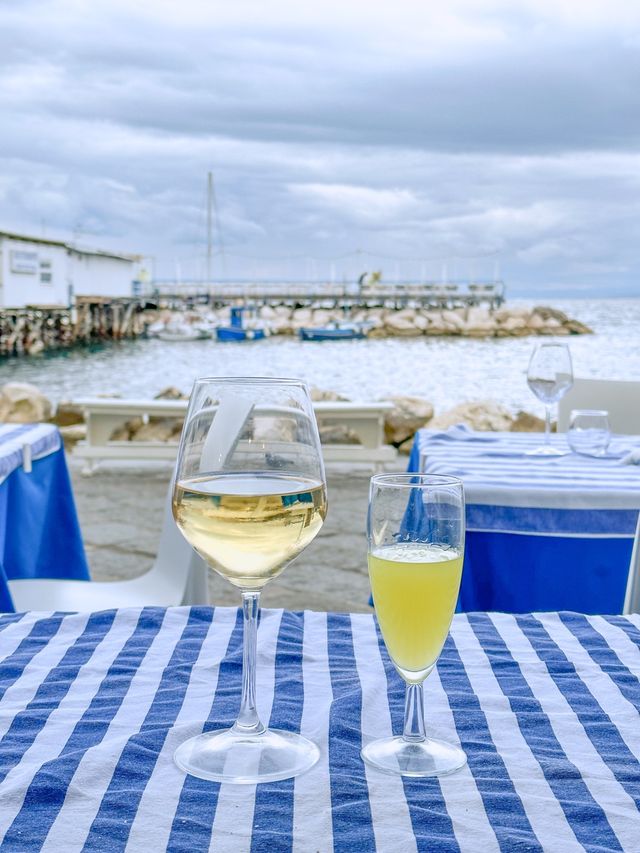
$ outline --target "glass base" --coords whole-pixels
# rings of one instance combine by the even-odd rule
[[[422,741],[409,741],[400,736],[375,740],[363,748],[361,754],[364,761],[370,765],[387,773],[413,777],[425,777],[446,775],[461,769],[467,762],[466,755],[460,748],[440,740],[428,738]]]
[[[551,445],[542,445],[541,447],[526,451],[524,455],[533,456],[561,456],[568,455],[570,451],[561,449]]]
[[[257,735],[237,733],[231,729],[204,733],[189,739],[179,746],[173,756],[177,767],[189,774],[206,780],[242,784],[250,784],[287,779],[302,774],[313,766],[319,758],[320,752],[316,745],[303,736],[291,732],[268,729]]]

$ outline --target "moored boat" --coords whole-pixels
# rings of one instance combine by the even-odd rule
[[[266,338],[266,331],[264,327],[245,322],[245,314],[249,309],[245,306],[235,306],[230,309],[230,326],[219,326],[216,330],[216,334],[218,341],[225,342],[238,342],[254,340],[260,340]]]
[[[306,341],[317,341],[348,340],[361,339],[367,336],[367,328],[361,324],[333,324],[333,325],[322,327],[303,327],[299,329],[299,335],[301,340]]]

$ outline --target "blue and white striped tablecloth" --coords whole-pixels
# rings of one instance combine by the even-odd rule
[[[606,458],[592,458],[571,453],[555,457],[528,456],[525,452],[542,444],[543,436],[538,433],[500,433],[474,432],[459,424],[442,433],[422,430],[417,434],[408,469],[457,476],[463,480],[466,500],[467,548],[460,602],[463,610],[498,610],[517,611],[573,609],[582,612],[621,612],[632,543],[640,507],[640,466],[620,463],[629,450],[640,445],[640,436],[615,436]],[[552,444],[567,450],[566,435],[552,435]]]
[[[56,426],[51,424],[0,424],[0,482],[23,464],[25,446],[29,448],[29,458],[35,460],[61,449],[61,439],[60,434]]]
[[[458,615],[437,668],[426,683],[428,728],[463,745],[469,765],[457,774],[437,780],[399,779],[365,767],[359,756],[363,741],[401,730],[404,686],[387,659],[372,616],[264,610],[259,629],[259,710],[272,725],[302,731],[321,746],[320,764],[298,779],[255,786],[224,786],[184,776],[171,761],[177,744],[198,731],[230,725],[238,707],[241,672],[241,617],[234,608],[174,608],[112,611],[81,615],[40,614],[12,615],[0,618],[0,849],[11,851],[234,851],[478,851],[549,850],[640,850],[640,620],[636,617],[587,617],[569,613],[537,615]]]

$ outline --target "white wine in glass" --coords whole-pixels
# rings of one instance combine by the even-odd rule
[[[409,473],[374,476],[371,481],[368,521],[369,573],[376,614],[389,656],[407,686],[403,735],[371,741],[362,750],[363,760],[386,772],[415,777],[444,775],[465,766],[466,756],[459,747],[427,736],[424,722],[423,683],[435,666],[448,634],[460,588],[464,550],[465,519],[462,481],[452,477]]]
[[[192,392],[180,444],[174,480],[173,511],[182,534],[212,568],[241,590],[244,616],[242,697],[238,717],[232,729],[204,733],[181,744],[174,757],[179,768],[203,779],[248,784],[289,778],[310,769],[320,756],[316,745],[295,732],[268,730],[259,719],[256,704],[256,653],[259,594],[267,582],[278,575],[315,538],[323,523],[327,508],[325,477],[317,426],[308,388],[296,380],[250,378],[197,379]]]
[[[527,382],[529,387],[538,399],[545,404],[545,440],[543,445],[528,452],[528,455],[553,456],[559,456],[566,455],[567,451],[553,446],[550,439],[551,427],[551,406],[562,398],[573,385],[573,371],[570,351],[568,346],[562,343],[546,342],[535,347],[531,356],[527,372]]]

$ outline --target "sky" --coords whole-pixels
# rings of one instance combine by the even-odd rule
[[[636,0],[379,0],[265,1],[241,0],[0,0],[0,229],[75,241],[81,245],[139,253],[155,278],[206,279],[207,172],[214,174],[212,277],[220,279],[354,280],[364,271],[381,270],[386,281],[503,278],[511,294],[583,296],[640,295],[640,3]]]

